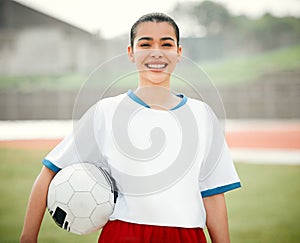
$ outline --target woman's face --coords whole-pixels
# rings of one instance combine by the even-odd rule
[[[165,22],[155,23],[157,22],[144,22],[137,26],[133,47],[128,46],[128,53],[131,61],[135,63],[139,72],[140,81],[140,85],[152,85],[169,86],[170,76],[181,56],[181,47],[177,47],[177,41],[174,29],[169,23]]]

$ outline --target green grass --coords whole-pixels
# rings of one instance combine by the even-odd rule
[[[0,76],[0,89],[13,89],[15,88],[23,90],[33,90],[38,89],[36,90],[42,89],[51,90],[68,89],[79,88],[88,76],[81,74],[73,74],[55,75],[44,76],[40,75],[32,76]]]
[[[199,65],[208,75],[215,85],[220,85],[237,84],[259,80],[265,73],[279,72],[284,71],[299,70],[300,66],[300,44],[269,52],[251,56],[229,57],[216,61],[199,63]],[[0,76],[0,89],[5,89],[16,88],[24,90],[42,89],[51,90],[58,90],[63,89],[67,90],[74,89],[79,89],[84,83],[88,77],[88,75],[75,73],[71,74],[67,74],[47,76]],[[101,85],[107,87],[109,78],[110,77],[109,70],[101,70],[102,71],[95,72],[89,79],[88,85],[101,87]],[[130,74],[125,76],[119,81],[112,85],[120,88],[127,87],[137,86],[137,74]],[[197,80],[201,79],[199,76],[199,69],[193,65],[189,65],[183,73],[183,78],[187,78]],[[180,81],[178,82],[175,77],[174,83],[177,85],[187,85]],[[118,69],[118,73],[122,73],[122,67],[115,67]],[[128,70],[124,69],[124,74],[126,74]]]
[[[248,82],[255,81],[261,78],[264,74],[285,71],[299,70],[300,66],[300,44],[293,46],[257,55],[250,56],[246,56],[227,58],[223,60],[211,62],[204,63],[200,63],[200,65],[208,74],[213,82],[217,85],[238,84]]]
[[[228,193],[227,197],[228,201],[228,209],[229,213],[232,242],[254,243],[267,242],[277,243],[282,242],[297,243],[300,239],[300,209],[299,205],[300,195],[300,166],[261,165],[237,164],[237,169],[240,175],[243,185],[242,189],[235,192]]]
[[[242,188],[226,194],[232,243],[270,243],[284,242],[295,243],[300,241],[300,209],[299,205],[300,197],[300,166],[258,165],[254,165],[238,163],[236,167],[241,178],[243,187]],[[10,149],[0,148],[0,191],[1,195],[0,204],[0,242],[17,242],[22,228],[23,220],[27,202],[31,187],[41,167],[41,161],[48,151],[46,150],[40,150],[36,151],[32,150]],[[42,225],[39,240],[44,243],[63,242],[97,242],[99,232],[86,236],[79,236],[66,232],[55,225],[47,211]]]
[[[28,199],[32,185],[41,168],[41,161],[48,151],[20,150],[8,149],[0,148],[0,191],[1,195],[0,204],[0,242],[18,242],[18,241],[22,228],[24,216]],[[56,226],[49,213],[47,211],[41,228],[39,242],[51,243],[68,242],[96,242],[99,234],[98,232],[87,236],[78,236],[65,231]]]

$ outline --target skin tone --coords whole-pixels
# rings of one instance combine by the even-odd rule
[[[179,103],[181,99],[170,92],[170,83],[171,75],[180,59],[182,50],[181,46],[177,46],[177,41],[175,32],[172,26],[166,22],[157,23],[153,22],[144,22],[137,26],[136,38],[135,36],[133,47],[128,46],[128,53],[130,61],[136,64],[137,69],[139,72],[139,87],[134,93],[153,109],[157,109],[168,110],[174,107]]]
[[[20,243],[33,243],[37,242],[39,232],[41,223],[45,212],[46,207],[47,195],[48,188],[51,181],[55,174],[53,171],[44,166],[41,171],[34,184],[32,188],[26,212],[25,219],[22,232],[20,239]]]
[[[230,239],[228,225],[228,221],[226,205],[224,194],[218,194],[209,197],[205,197],[203,200],[206,211],[207,216],[206,221],[207,228],[211,239],[213,243],[230,243]]]
[[[181,99],[170,92],[170,82],[171,74],[174,70],[177,63],[180,61],[182,49],[177,43],[175,32],[172,26],[165,22],[159,23],[148,22],[140,24],[137,28],[137,33],[135,38],[133,47],[128,46],[128,53],[130,61],[136,64],[139,74],[139,86],[135,94],[154,109],[164,110],[168,110],[174,107],[179,103]],[[46,207],[47,193],[49,185],[55,173],[46,167],[43,167],[32,188],[26,212],[22,233],[20,239],[20,243],[37,243],[38,235],[45,211]],[[213,243],[230,243],[229,237],[227,213],[224,194],[218,194],[216,195],[204,198],[204,204],[207,215],[207,227]]]

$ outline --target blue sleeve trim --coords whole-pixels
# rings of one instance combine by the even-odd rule
[[[45,158],[42,162],[44,166],[45,166],[51,170],[56,173],[60,171],[62,169],[60,168],[55,165],[50,161],[46,159]]]
[[[201,192],[201,194],[203,198],[206,197],[218,194],[224,193],[231,190],[236,189],[240,187],[241,187],[241,183],[240,182],[236,182],[236,183],[231,184],[215,188],[207,190]]]

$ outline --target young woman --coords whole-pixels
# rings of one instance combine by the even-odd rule
[[[206,242],[203,228],[207,226],[212,241],[225,243],[230,241],[224,192],[240,187],[240,182],[227,148],[222,132],[212,111],[204,102],[189,98],[181,94],[173,94],[170,89],[171,75],[181,57],[182,48],[179,44],[179,30],[173,19],[163,13],[153,13],[142,16],[131,28],[131,41],[128,51],[129,60],[136,65],[139,77],[139,85],[137,90],[100,100],[97,104],[84,115],[75,134],[68,136],[44,158],[44,166],[33,187],[29,201],[20,242],[36,242],[41,222],[45,211],[48,186],[56,172],[70,164],[86,161],[100,165],[106,169],[116,181],[119,193],[114,212],[100,234],[99,243],[150,242]]]

